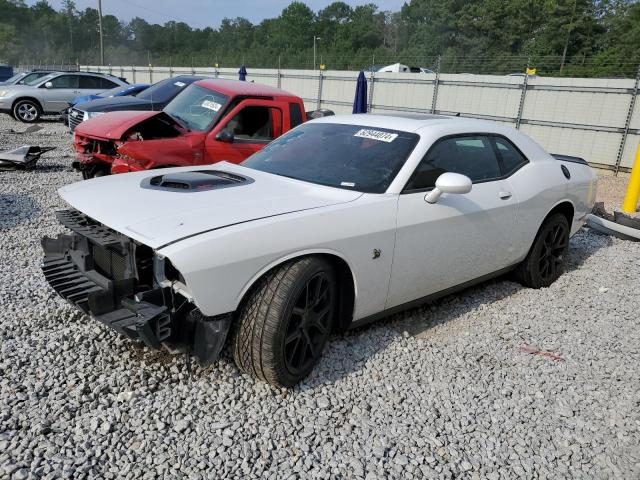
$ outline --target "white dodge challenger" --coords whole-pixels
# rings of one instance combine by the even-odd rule
[[[478,120],[428,115],[419,116],[347,115],[322,118],[297,127],[239,165],[223,162],[207,166],[174,168],[110,176],[65,186],[58,192],[71,207],[56,214],[71,233],[43,239],[43,271],[50,285],[62,296],[93,317],[121,333],[152,347],[188,352],[205,365],[215,360],[228,339],[236,362],[243,371],[277,386],[292,386],[306,376],[316,364],[331,333],[359,325],[509,271],[526,287],[548,287],[564,270],[570,236],[581,227],[595,200],[596,178],[582,158],[548,154],[536,142],[512,128]]]

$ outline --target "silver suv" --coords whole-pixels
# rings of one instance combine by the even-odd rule
[[[53,72],[24,85],[14,85],[0,86],[0,113],[6,113],[23,122],[28,123],[36,122],[44,114],[56,114],[65,109],[73,98],[80,95],[89,95],[96,94],[109,89],[128,84],[124,80],[111,75],[89,72]]]

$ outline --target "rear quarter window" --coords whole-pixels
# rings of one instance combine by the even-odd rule
[[[517,170],[522,166],[529,162],[520,151],[507,139],[500,137],[493,137],[495,148],[496,146],[496,151],[502,162],[504,175],[509,175]]]

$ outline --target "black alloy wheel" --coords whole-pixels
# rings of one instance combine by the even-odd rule
[[[309,256],[289,261],[271,270],[258,281],[245,297],[239,309],[232,331],[231,346],[235,362],[241,370],[259,379],[280,387],[293,387],[309,374],[319,359],[332,331],[337,314],[338,297],[337,276],[331,264],[321,257]]]
[[[568,241],[567,227],[562,223],[556,223],[547,233],[543,240],[541,253],[539,259],[539,270],[542,281],[545,283],[555,280],[559,271],[562,267],[565,259]]]
[[[543,223],[538,232],[531,248],[527,256],[518,266],[515,271],[515,275],[518,281],[525,286],[535,288],[548,287],[563,273],[568,255],[569,237],[570,229],[567,217],[560,213],[555,213],[547,218]]]
[[[330,286],[330,280],[326,272],[319,272],[308,281],[298,296],[289,316],[288,323],[283,341],[284,356],[286,368],[292,375],[297,376],[306,371],[318,361],[321,355],[322,349],[328,338],[330,331],[332,314],[335,303]]]

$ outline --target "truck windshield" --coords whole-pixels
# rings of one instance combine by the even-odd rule
[[[320,123],[309,123],[300,126],[270,143],[267,147],[249,157],[242,165],[251,168],[312,183],[370,193],[384,193],[418,142],[419,135],[412,133],[381,128],[344,124]]]
[[[173,117],[190,130],[203,131],[209,130],[221,112],[223,106],[228,102],[228,97],[218,92],[192,84],[178,95],[164,108],[164,112]]]

